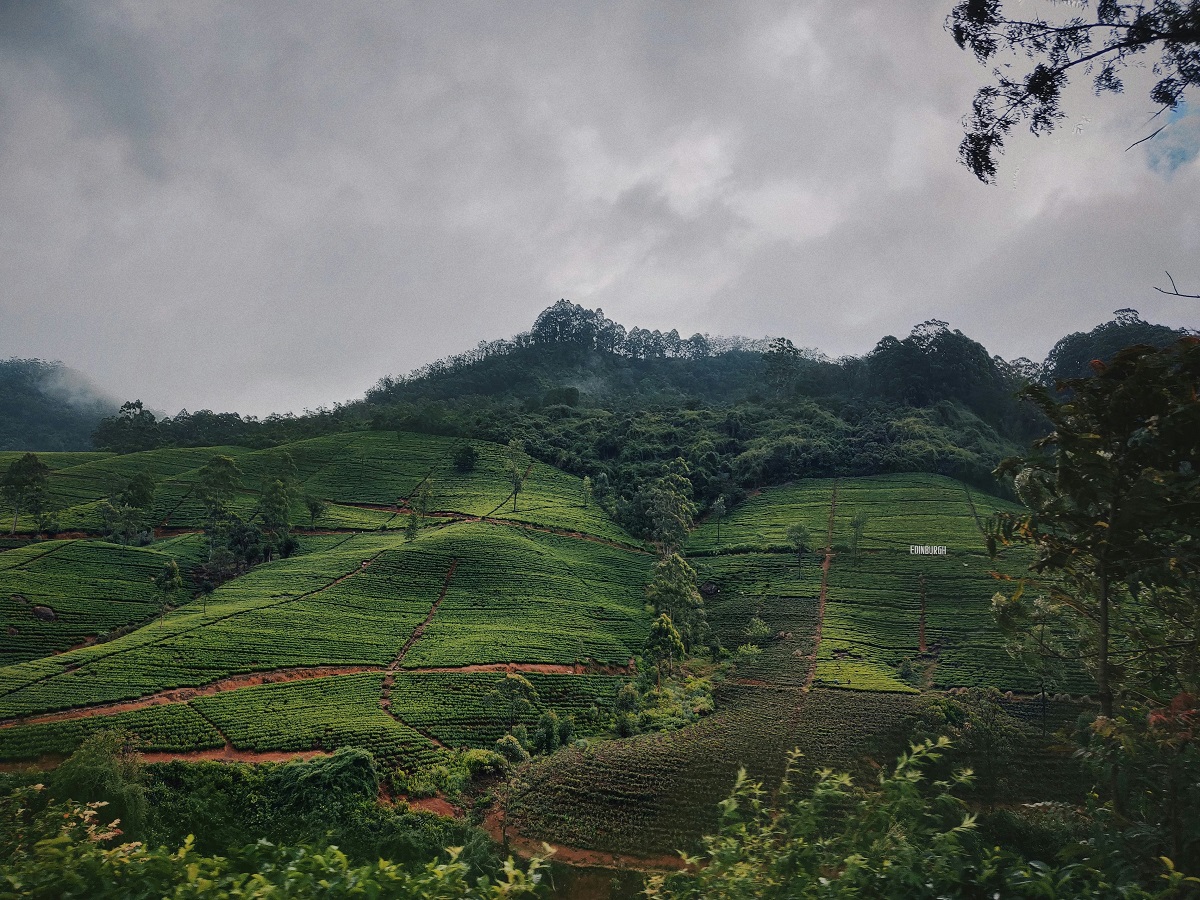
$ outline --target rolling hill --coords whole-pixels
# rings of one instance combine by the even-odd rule
[[[715,705],[665,727],[644,712],[642,734],[619,738],[618,692],[634,677],[652,619],[644,594],[654,556],[585,497],[580,479],[542,463],[531,462],[515,505],[505,446],[472,440],[478,463],[467,473],[452,464],[460,439],[373,430],[318,437],[262,451],[234,447],[163,449],[125,455],[60,454],[49,457],[49,488],[67,533],[54,540],[34,540],[31,522],[0,558],[0,626],[7,630],[0,670],[0,760],[54,762],[101,728],[120,727],[137,734],[150,759],[276,760],[359,746],[407,777],[439,765],[458,748],[489,748],[515,724],[531,729],[547,711],[574,724],[568,747],[528,762],[523,779],[531,787],[509,812],[521,834],[583,849],[645,856],[690,845],[716,822],[713,801],[727,791],[740,765],[769,780],[781,777],[789,749],[803,747],[811,764],[853,767],[902,745],[904,725],[921,694],[982,685],[1009,691],[1013,714],[1028,715],[1041,684],[1008,654],[988,610],[1000,576],[1020,574],[1021,558],[989,559],[980,528],[988,515],[1012,505],[944,476],[916,475],[807,479],[755,493],[718,522],[710,517],[692,532],[684,548],[703,588],[708,620],[728,655],[721,668],[695,677],[711,684]],[[317,519],[299,500],[290,512],[298,549],[165,611],[152,579],[169,559],[186,571],[207,558],[203,510],[195,494],[199,468],[215,454],[228,455],[244,474],[232,508],[250,518],[264,478],[277,470],[287,452],[298,492],[325,502]],[[101,540],[97,507],[118,480],[146,470],[158,480],[152,514],[159,536],[147,547],[122,546]],[[526,677],[537,699],[513,714],[499,698],[506,676]],[[807,525],[815,548],[798,559],[785,534],[795,521]],[[764,622],[770,635],[746,649],[750,619]],[[1075,671],[1056,690],[1082,695],[1088,683]],[[406,526],[419,495],[427,499],[415,534]],[[945,545],[946,555],[914,556],[911,545]],[[867,516],[859,538],[853,539],[855,514]]]

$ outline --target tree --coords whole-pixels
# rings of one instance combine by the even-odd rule
[[[989,63],[999,52],[1010,51],[1023,54],[1035,64],[1024,76],[1010,77],[1006,66],[993,69],[993,81],[977,91],[958,153],[963,164],[984,182],[995,182],[997,155],[1003,152],[1004,141],[1014,126],[1025,121],[1034,135],[1049,133],[1065,116],[1060,104],[1063,91],[1076,69],[1092,75],[1094,91],[1118,93],[1124,89],[1120,74],[1127,66],[1140,64],[1142,54],[1151,51],[1154,71],[1160,77],[1150,92],[1151,101],[1166,110],[1178,107],[1187,89],[1200,84],[1200,0],[1153,0],[1129,3],[1116,0],[1079,0],[1068,5],[1072,11],[1054,22],[1021,9],[1016,19],[1005,14],[1003,0],[960,0],[945,22],[959,48],[971,51],[980,63]]]
[[[414,493],[412,499],[413,510],[420,516],[422,520],[427,516],[432,499],[432,487],[428,479],[424,479]]]
[[[677,553],[672,553],[656,561],[652,579],[646,590],[647,599],[652,605],[657,616],[666,615],[677,627],[686,648],[690,649],[708,639],[710,631],[703,606],[703,599],[697,587],[696,571]]]
[[[1096,362],[1094,377],[1062,382],[1067,396],[1060,402],[1043,386],[1031,386],[1024,392],[1052,422],[1054,432],[1034,444],[1034,454],[1005,460],[996,472],[1010,476],[1028,514],[1001,516],[991,541],[1027,544],[1034,549],[1032,588],[1024,584],[1010,597],[999,595],[993,603],[1002,621],[1029,621],[1029,604],[1040,597],[1075,630],[1082,658],[1095,675],[1103,717],[1113,716],[1114,695],[1123,690],[1160,705],[1181,690],[1196,693],[1200,690],[1200,447],[1200,338],[1188,337],[1163,350],[1138,345],[1118,353],[1109,366]]]
[[[117,482],[107,499],[101,502],[98,509],[105,524],[106,537],[115,542],[128,545],[136,542],[149,543],[154,535],[148,519],[152,507],[156,486],[152,475],[147,471],[142,471],[128,479]]]
[[[105,805],[100,815],[108,823],[118,819],[125,833],[136,835],[144,824],[148,810],[146,783],[142,755],[135,750],[136,735],[117,729],[106,729],[89,735],[77,750],[50,775],[50,794],[60,800],[69,799]]]
[[[463,443],[456,447],[452,453],[451,457],[453,465],[459,473],[466,474],[473,471],[477,463],[478,453],[473,445],[469,443]]]
[[[117,503],[139,510],[149,510],[153,503],[156,490],[156,483],[150,471],[143,470],[130,477],[115,494],[114,499]]]
[[[864,512],[860,510],[855,512],[851,520],[851,549],[854,560],[857,562],[858,558],[860,542],[866,526],[869,520],[869,516]]]
[[[313,495],[305,495],[304,500],[305,507],[310,517],[310,528],[315,527],[315,519],[323,515],[327,508],[326,502],[322,499]]]
[[[718,547],[720,544],[720,529],[722,520],[727,512],[727,508],[724,495],[720,495],[711,507],[711,513],[716,523],[717,529],[716,540]]]
[[[755,616],[750,618],[744,632],[744,636],[750,644],[756,645],[760,644],[772,636],[772,630],[765,621]]]
[[[163,568],[154,580],[155,587],[160,596],[161,601],[160,624],[170,601],[178,591],[182,589],[183,583],[180,571],[176,561],[172,559],[164,564]]]
[[[93,444],[99,449],[123,454],[151,449],[159,445],[160,424],[152,413],[146,410],[140,400],[124,403],[116,416],[103,419],[97,427],[92,436]]]
[[[776,394],[782,397],[786,395],[795,382],[799,372],[800,352],[788,339],[780,337],[772,340],[768,350],[763,355],[766,371],[766,380]]]
[[[141,518],[138,511],[127,505],[116,505],[110,500],[103,500],[98,505],[97,509],[104,524],[104,534],[112,542],[127,545],[135,543],[141,531]]]
[[[508,444],[506,465],[512,486],[513,512],[517,511],[518,496],[522,488],[531,465],[530,461],[525,451],[524,442],[517,438],[512,438]]]
[[[651,527],[651,537],[658,546],[660,555],[671,555],[682,543],[693,524],[696,508],[692,500],[692,488],[686,462],[678,458],[671,464],[670,471],[652,482],[644,489],[642,498]]]
[[[522,716],[535,708],[539,698],[538,691],[523,675],[508,672],[491,693],[496,697],[499,704],[505,711],[507,724],[510,731],[516,726]]]
[[[292,540],[290,536],[291,492],[284,480],[276,479],[265,488],[260,496],[257,510],[262,522],[262,527],[268,539],[266,544],[268,562],[277,548],[286,556],[291,548]]]
[[[810,550],[811,537],[808,528],[801,523],[793,523],[786,531],[788,541],[795,551],[797,556],[797,570],[799,575],[802,567],[803,555]]]
[[[262,471],[260,488],[263,492],[276,480],[282,481],[290,493],[294,493],[299,476],[298,470],[291,454],[286,450],[277,450],[271,452],[267,457]]]
[[[587,509],[594,495],[593,484],[590,476],[585,475],[581,482],[580,492],[581,508]]]
[[[32,453],[26,453],[11,463],[0,481],[0,494],[13,511],[11,533],[15,534],[18,518],[23,509],[38,513],[45,501],[48,483],[49,468]]]
[[[242,472],[231,457],[217,454],[210,458],[199,470],[199,479],[196,486],[197,497],[205,509],[209,523],[214,524],[227,516],[229,503],[241,486]]]
[[[654,662],[656,667],[657,683],[661,689],[661,675],[664,668],[670,673],[673,661],[684,656],[685,648],[679,632],[675,627],[670,617],[663,612],[653,623],[644,648],[645,655]]]
[[[916,704],[911,736],[916,740],[934,740],[943,735],[949,738],[951,744],[946,752],[947,761],[956,766],[968,766],[975,776],[971,786],[976,797],[989,807],[1000,799],[1002,787],[1018,781],[1022,775],[1012,765],[1013,757],[1026,747],[1026,731],[1019,721],[1006,713],[1000,692],[994,688],[970,688],[957,695],[934,693],[923,694]]]

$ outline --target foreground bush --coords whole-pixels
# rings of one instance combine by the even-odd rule
[[[468,878],[468,867],[458,859],[461,848],[449,848],[449,859],[411,870],[385,860],[355,866],[338,847],[279,846],[263,841],[223,856],[204,856],[195,851],[190,836],[179,849],[149,848],[138,842],[120,843],[119,823],[102,824],[98,812],[103,803],[45,802],[43,785],[20,788],[0,800],[0,899],[21,898],[80,898],[120,900],[210,898],[269,900],[354,897],[435,900],[454,898],[501,898],[533,896],[540,881],[542,861],[534,858],[524,870],[507,861],[498,880],[481,879],[473,885]]]
[[[1056,865],[1027,860],[979,840],[975,818],[955,792],[970,782],[970,772],[960,772],[947,780],[929,781],[925,773],[942,755],[950,742],[945,738],[917,744],[869,789],[855,785],[849,776],[822,769],[810,794],[797,791],[792,778],[799,755],[793,755],[775,806],[768,803],[761,784],[749,782],[742,771],[730,797],[721,803],[722,819],[720,833],[705,838],[703,855],[687,858],[693,871],[650,877],[645,895],[662,900],[711,900],[741,898],[1040,898],[1120,897],[1144,900],[1195,896],[1200,880],[1177,872],[1169,860],[1162,857],[1152,884],[1139,884],[1120,858],[1084,843]]]

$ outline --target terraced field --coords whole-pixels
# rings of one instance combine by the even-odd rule
[[[149,548],[122,547],[89,538],[0,545],[0,751],[0,760],[28,760],[68,753],[99,728],[119,725],[139,735],[146,750],[182,755],[295,754],[366,746],[386,765],[411,771],[438,761],[453,747],[490,747],[511,724],[495,693],[507,670],[521,671],[537,690],[537,701],[516,718],[530,729],[546,710],[572,719],[581,742],[521,770],[526,789],[511,810],[521,832],[571,845],[624,853],[662,853],[689,846],[716,822],[715,800],[726,793],[740,764],[772,783],[781,776],[787,751],[800,746],[812,765],[853,768],[894,754],[917,692],[974,685],[1032,692],[1040,685],[1006,650],[989,612],[996,570],[1016,576],[1025,565],[1015,554],[995,562],[986,556],[980,523],[1009,504],[934,475],[812,480],[764,491],[690,535],[686,548],[700,581],[709,623],[730,655],[716,683],[717,712],[677,731],[611,741],[613,702],[650,630],[644,590],[653,557],[593,504],[583,507],[580,480],[538,462],[531,465],[514,507],[506,447],[478,440],[476,469],[462,474],[451,463],[455,439],[362,431],[313,439],[274,450],[164,450],[132,455],[58,454],[52,459],[51,492],[64,526],[86,532],[98,529],[97,504],[123,478],[147,470],[159,481],[153,516],[164,533]],[[301,545],[292,557],[267,563],[160,617],[152,577],[173,557],[186,569],[203,559],[202,512],[193,492],[199,469],[216,451],[234,457],[246,476],[234,508],[249,516],[262,480],[279,470],[284,449],[295,467],[298,492],[328,502],[314,523],[299,499],[291,514]],[[788,545],[787,528],[806,524],[814,547],[799,559]],[[428,510],[413,541],[403,531],[419,497]],[[1086,693],[1088,682],[1076,671],[1058,689]],[[913,556],[913,545],[946,545],[946,556]],[[749,636],[752,619],[765,623],[765,633]],[[855,514],[866,516],[856,540]],[[100,634],[112,639],[75,647]]]
[[[203,548],[200,536],[189,535],[149,548],[124,547],[99,541],[81,540],[48,541],[15,548],[0,555],[0,667],[61,651],[95,636],[147,621],[159,612],[162,602],[152,581],[172,558],[185,566],[198,560]]]
[[[149,520],[162,528],[199,528],[205,515],[195,491],[199,470],[214,454],[230,456],[242,472],[242,488],[229,507],[244,518],[253,513],[261,483],[286,469],[285,452],[295,469],[298,491],[291,518],[294,527],[367,530],[404,527],[404,513],[419,491],[428,495],[427,512],[466,516],[495,516],[553,529],[582,532],[633,546],[639,546],[593,503],[583,508],[581,480],[538,462],[530,465],[514,511],[506,447],[482,441],[471,441],[479,457],[473,472],[458,472],[450,458],[462,440],[394,432],[358,432],[324,436],[258,452],[236,447],[163,449],[123,455],[97,454],[45,454],[49,466],[49,506],[56,510],[61,528],[68,531],[98,531],[102,526],[98,504],[133,475],[146,471],[157,482]],[[323,515],[312,522],[300,496],[317,497],[329,503]],[[18,529],[31,532],[34,523],[27,515],[18,521]]]
[[[1018,576],[1026,570],[1026,560],[1012,551],[995,561],[988,557],[982,529],[993,512],[1017,510],[1015,505],[970,489],[952,479],[931,475],[889,475],[837,480],[832,533],[832,550],[815,685],[903,693],[923,688],[992,685],[1005,690],[1038,691],[1038,679],[1006,652],[1004,639],[992,622],[990,600],[1004,585],[995,575]],[[804,580],[802,591],[814,596],[813,578],[819,579],[818,553],[808,554],[802,564],[808,573],[795,575],[796,557],[788,558],[787,527],[798,522],[807,526],[815,546],[824,543],[834,492],[833,479],[818,479],[764,491],[738,507],[722,523],[719,543],[716,522],[707,522],[693,533],[687,545],[701,571],[725,592],[797,594],[796,580]],[[1081,671],[1069,672],[1058,689],[1083,694],[1089,685]],[[912,545],[945,547],[946,555],[913,555]],[[855,549],[854,522],[856,516],[865,516]],[[923,608],[926,653],[920,652]]]

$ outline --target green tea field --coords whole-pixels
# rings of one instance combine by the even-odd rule
[[[226,448],[50,455],[50,493],[68,538],[34,541],[29,518],[0,553],[0,611],[7,634],[0,648],[0,761],[54,763],[99,730],[116,726],[136,734],[150,759],[275,760],[351,747],[367,748],[387,771],[430,772],[461,748],[490,749],[514,727],[531,734],[548,713],[571,725],[564,748],[524,763],[507,816],[522,835],[572,847],[642,857],[688,847],[716,822],[716,806],[741,765],[767,781],[779,781],[790,749],[802,748],[807,766],[868,767],[903,748],[904,727],[921,693],[984,685],[1008,691],[1022,716],[1040,681],[1008,652],[990,614],[991,596],[1025,565],[1017,556],[989,559],[981,531],[987,515],[1012,506],[935,475],[809,480],[763,491],[693,531],[685,547],[723,663],[680,678],[676,707],[643,710],[635,734],[617,737],[621,693],[636,675],[653,616],[645,595],[655,556],[584,496],[580,480],[540,462],[529,463],[516,503],[507,448],[475,440],[475,468],[464,473],[452,463],[457,440],[400,433],[362,432],[315,438],[267,451]],[[197,484],[199,470],[216,452],[233,458],[242,474],[231,508],[252,519],[263,483],[290,466],[297,486],[291,517],[297,545],[291,556],[260,563],[205,594],[190,587],[167,606],[153,579],[171,559],[188,573],[210,556]],[[147,546],[124,546],[101,539],[98,505],[127,478],[142,471],[154,477],[156,539]],[[532,693],[520,706],[504,700],[505,681],[519,673]],[[1072,672],[1054,690],[1080,695],[1088,689],[1081,672]],[[803,523],[811,538],[801,554],[789,543],[788,528]],[[914,555],[912,545],[944,546],[945,553]],[[298,497],[321,500],[315,514]]]

